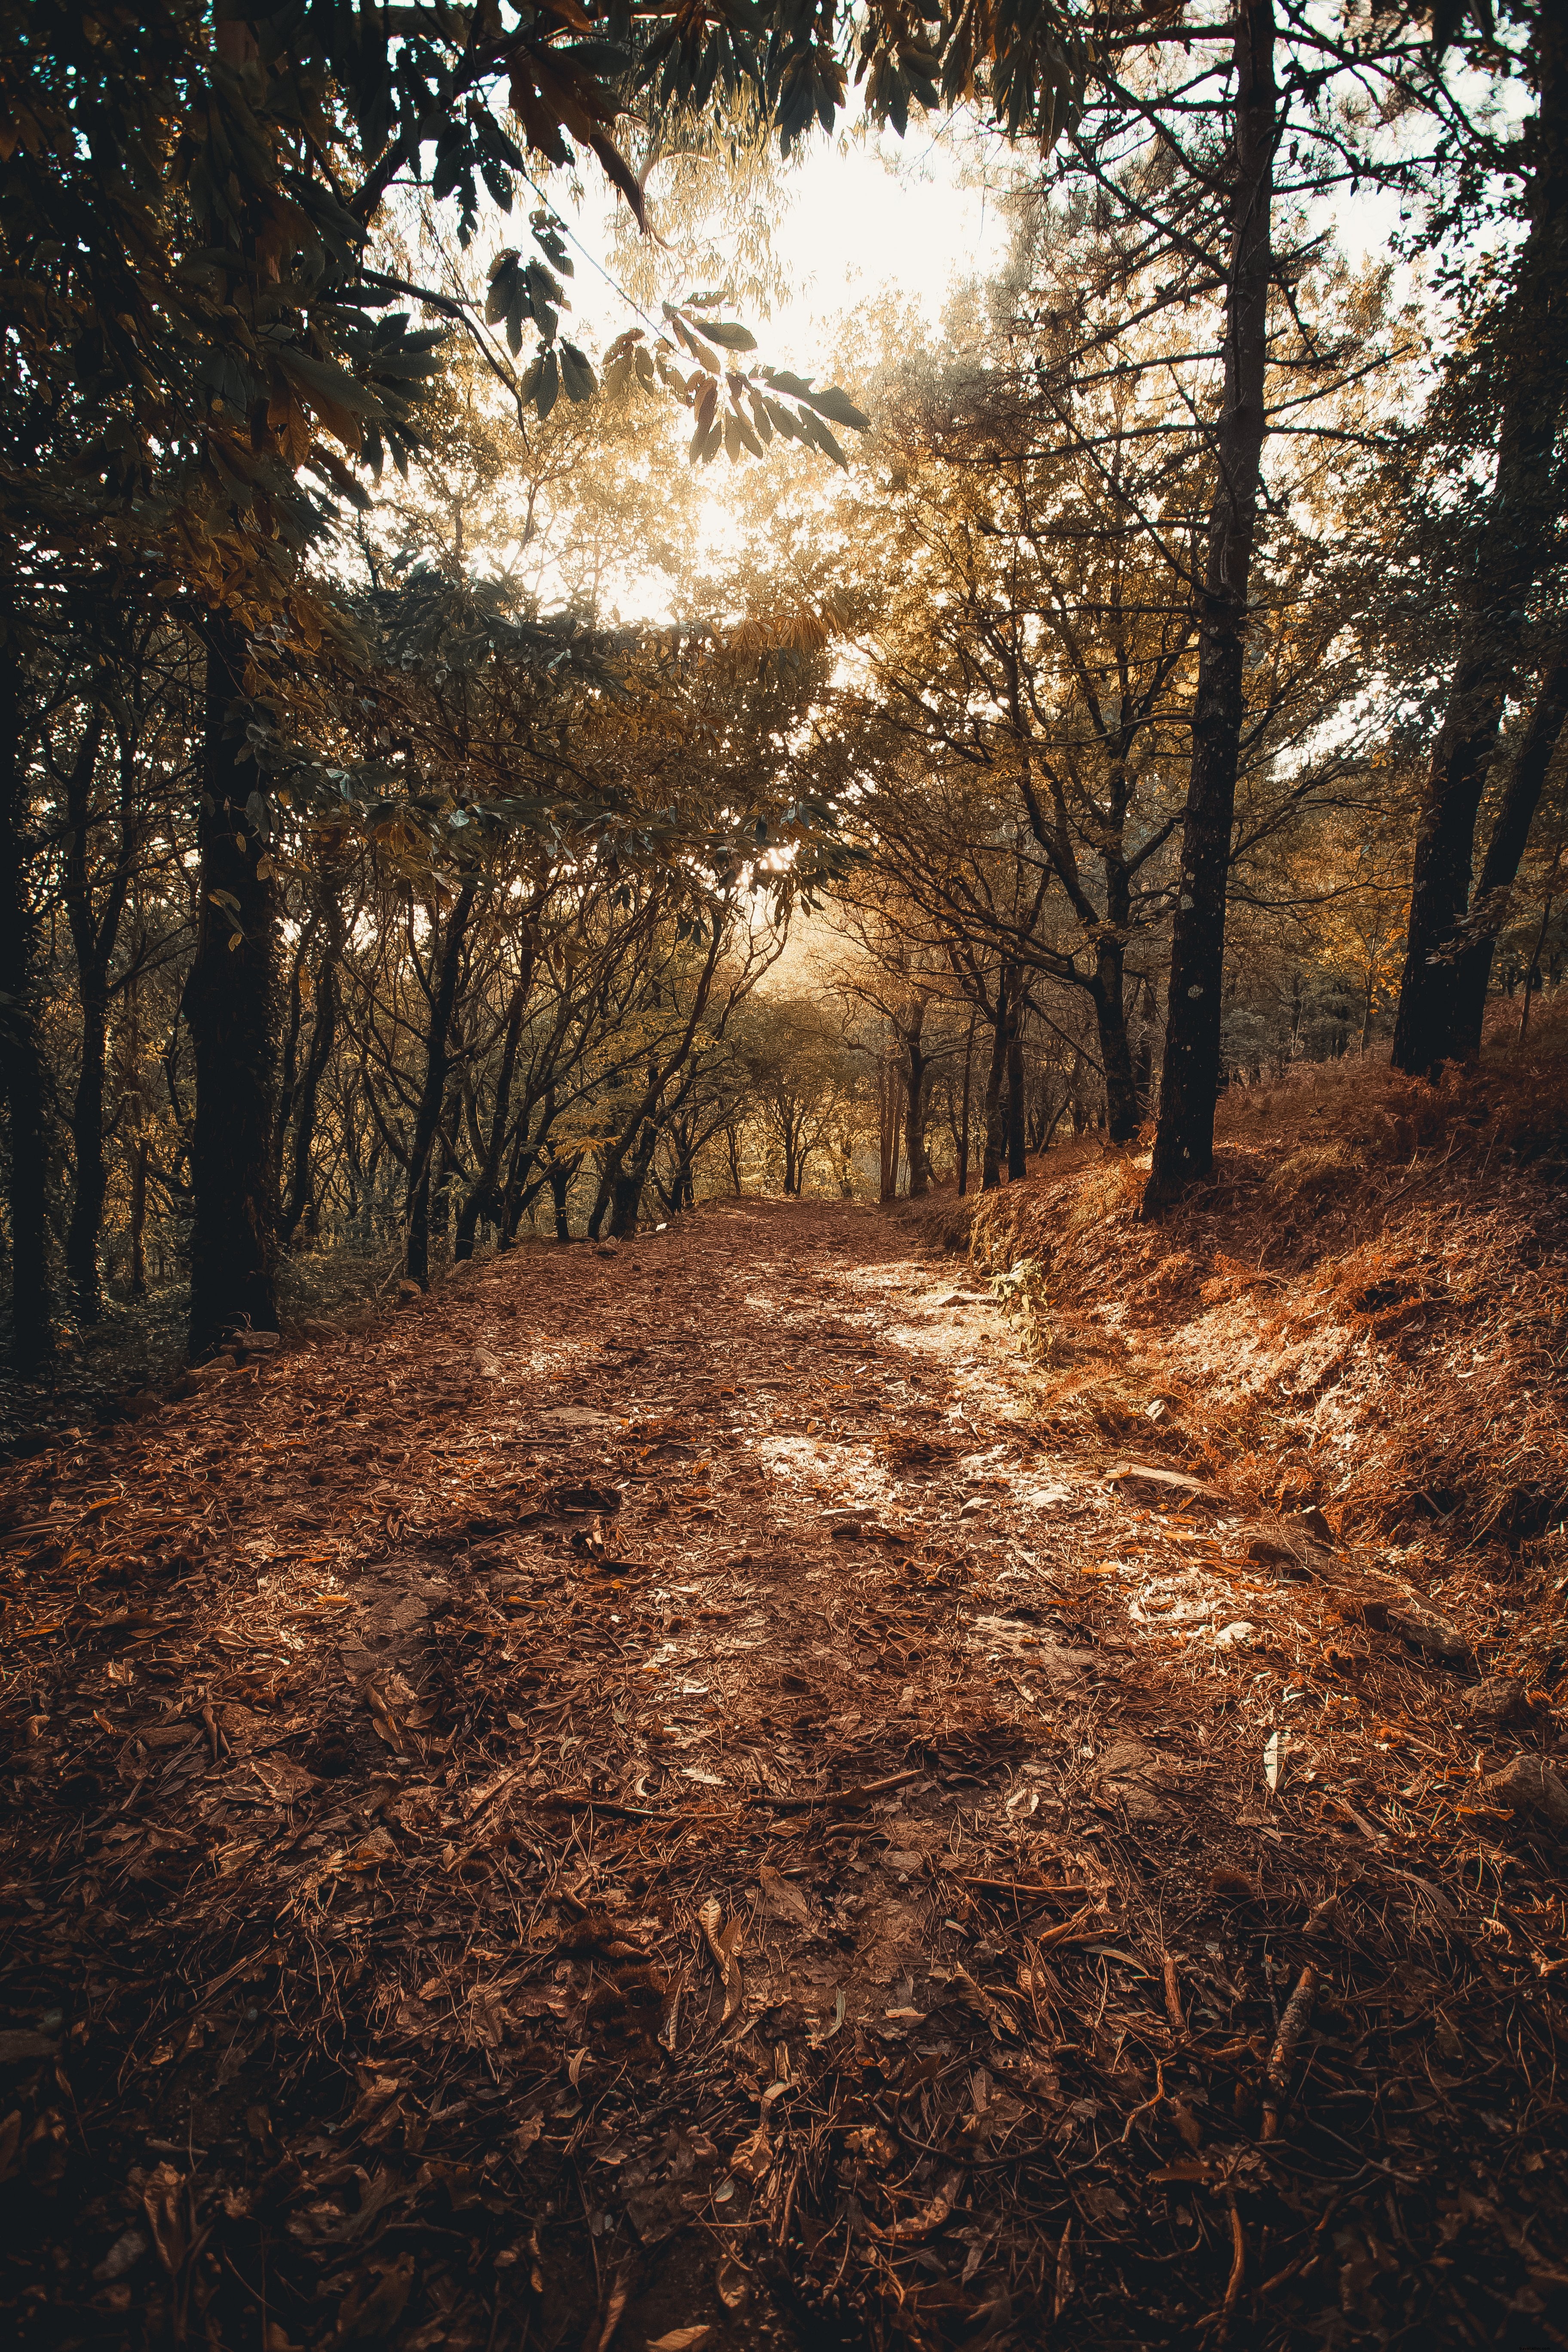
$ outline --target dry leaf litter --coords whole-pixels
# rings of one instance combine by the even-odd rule
[[[374,1334],[243,1360],[113,1435],[73,1438],[13,1471],[5,1538],[10,1786],[0,2093],[9,2339],[20,2346],[579,2347],[1568,2344],[1560,2049],[1564,1938],[1557,1719],[1484,1594],[1485,1543],[1434,1605],[1405,1547],[1333,1498],[1290,1410],[1269,1475],[1250,1405],[1175,1332],[1156,1395],[1126,1294],[1152,1276],[1123,1232],[1121,1291],[1104,1280],[1123,1179],[1085,1162],[1065,1193],[1034,1182],[983,1204],[994,1287],[905,1218],[850,1206],[737,1202],[616,1248],[527,1249],[468,1272]],[[1065,1391],[1061,1331],[1020,1345],[1012,1215],[1102,1261],[1047,1277],[1103,1292],[1098,1400]],[[1157,1246],[1202,1258],[1204,1210]]]

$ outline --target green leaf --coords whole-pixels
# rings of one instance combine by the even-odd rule
[[[270,346],[269,353],[291,382],[310,395],[356,415],[373,413],[379,404],[375,392],[359,383],[343,369],[334,363],[320,361],[289,346]]]
[[[596,380],[592,366],[579,349],[569,341],[563,341],[559,347],[562,384],[568,397],[576,404],[591,398],[596,388]]]
[[[535,407],[542,421],[547,417],[555,403],[559,389],[559,373],[555,350],[547,346],[542,352],[538,362],[539,375],[534,395]]]
[[[768,367],[761,372],[772,388],[792,397],[804,400],[812,397],[809,379],[803,378],[788,371],[782,371]]]
[[[869,430],[870,418],[856,406],[839,386],[833,386],[819,392],[810,392],[801,395],[812,407],[839,425],[860,431]]]
[[[847,455],[825,423],[808,410],[802,413],[799,420],[804,436],[844,468],[847,467]]]
[[[696,320],[690,322],[698,332],[710,342],[723,349],[734,351],[749,351],[756,348],[756,338],[744,326],[735,322]]]

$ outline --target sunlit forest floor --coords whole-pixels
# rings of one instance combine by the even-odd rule
[[[1364,1076],[1229,1103],[1215,1184],[1170,1226],[1134,1223],[1135,1170],[1086,1144],[978,1208],[977,1263],[954,1254],[974,1204],[899,1210],[745,1200],[616,1247],[529,1248],[468,1271],[374,1330],[290,1347],[97,1436],[71,1436],[12,1470],[5,1726],[12,1748],[0,2088],[8,2336],[18,2344],[555,2347],[895,2345],[1538,2345],[1568,2343],[1563,2142],[1560,1745],[1562,1233],[1540,1071],[1457,1090],[1426,1127]]]

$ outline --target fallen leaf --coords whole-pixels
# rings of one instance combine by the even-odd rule
[[[321,1780],[311,1772],[285,1757],[269,1755],[254,1758],[251,1769],[275,1801],[285,1804],[299,1801],[321,1787]]]
[[[390,2332],[400,2318],[408,2299],[414,2274],[414,2257],[405,2252],[385,2270],[365,2269],[352,2283],[339,2309],[335,2337],[338,2342],[369,2342]]]
[[[715,2284],[719,2298],[728,2311],[738,2311],[743,2307],[750,2295],[751,2281],[749,2274],[733,2258],[727,2255],[720,2260],[716,2270]]]
[[[714,2332],[710,2324],[702,2324],[669,2331],[658,2337],[647,2339],[648,2352],[695,2352]]]
[[[809,1924],[811,1916],[808,1904],[799,1889],[776,1870],[763,1864],[759,1872],[764,1912],[773,1919],[786,1918],[802,1925]]]
[[[1276,1729],[1266,1742],[1263,1753],[1264,1771],[1268,1786],[1272,1792],[1278,1790],[1283,1771],[1287,1742],[1285,1734]]]
[[[910,2243],[937,2233],[949,2219],[962,2182],[962,2176],[954,2172],[942,2183],[935,2196],[915,2213],[884,2230],[876,2230],[875,2234],[890,2242]]]

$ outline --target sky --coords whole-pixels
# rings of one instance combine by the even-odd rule
[[[912,118],[905,139],[849,117],[835,139],[815,133],[802,161],[784,177],[788,206],[775,223],[773,241],[781,273],[795,289],[765,323],[765,351],[778,362],[819,373],[828,363],[842,316],[889,291],[933,331],[962,285],[994,276],[1006,261],[1010,237],[1008,187],[1030,162],[963,116],[943,118]],[[614,277],[616,197],[591,173],[574,201],[569,174],[557,173],[546,191],[566,221],[578,264],[571,299],[585,341],[601,348],[636,317],[626,299],[594,266]],[[1333,203],[1333,227],[1352,265],[1385,255],[1398,222],[1397,199],[1370,187]],[[673,284],[667,290],[672,298],[692,289]]]
[[[978,177],[986,152],[964,125],[952,120],[911,123],[907,138],[851,128],[831,142],[818,135],[782,184],[788,202],[773,233],[775,257],[794,293],[765,323],[767,351],[806,373],[821,371],[835,340],[835,324],[843,314],[890,289],[935,328],[953,290],[966,279],[992,275],[1005,261],[1010,230],[1001,196],[1014,167],[999,142],[987,142],[995,161]],[[566,174],[558,173],[549,187],[578,248],[576,281],[571,289],[575,318],[600,346],[628,322],[625,300],[593,268],[594,261],[614,273],[615,200],[599,183],[585,184],[581,203],[571,203]],[[693,289],[672,284],[671,298]]]

